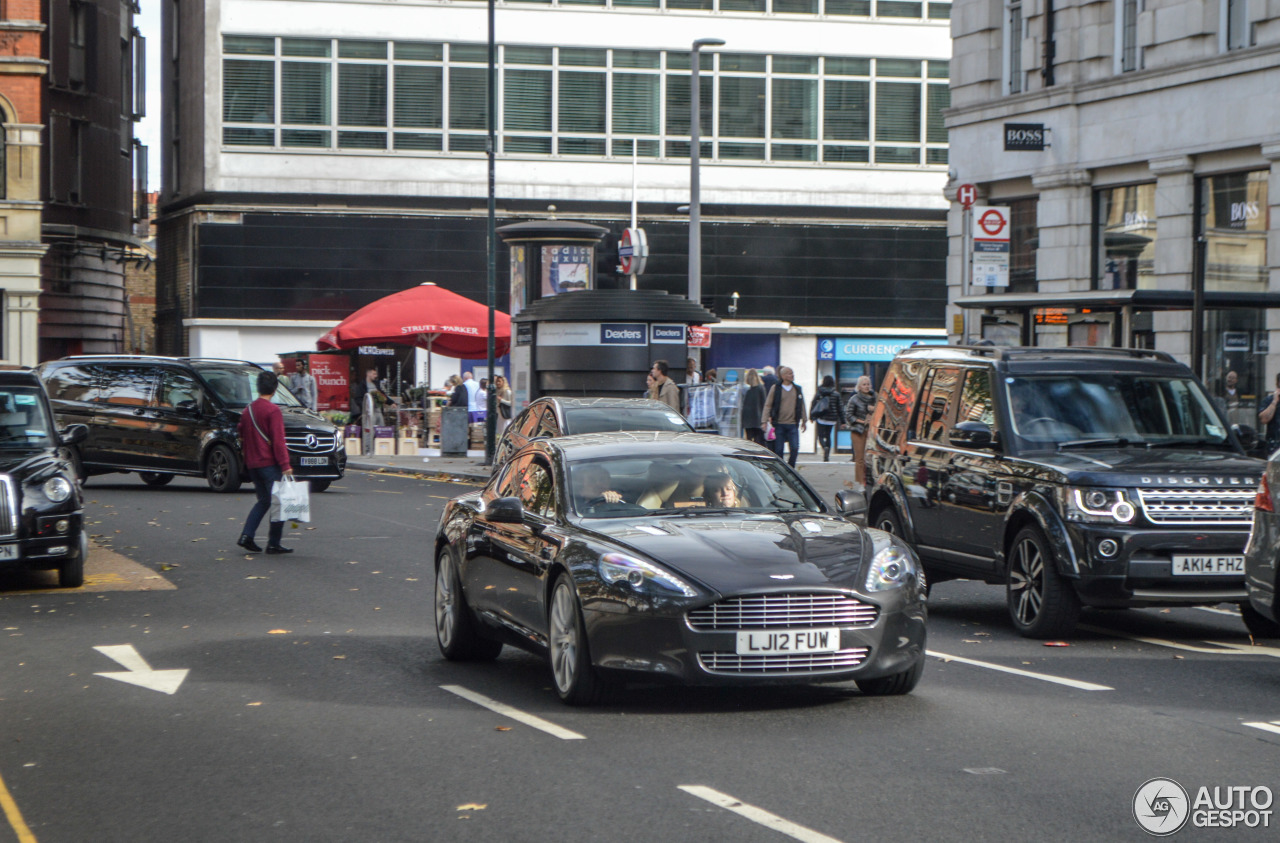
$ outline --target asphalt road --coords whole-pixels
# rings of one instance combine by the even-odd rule
[[[1134,793],[1146,780],[1165,775],[1187,788],[1280,785],[1280,641],[1255,647],[1230,612],[1190,609],[1089,613],[1067,648],[1017,638],[1006,622],[1000,589],[967,582],[939,583],[930,599],[930,660],[919,688],[906,698],[863,698],[852,685],[799,690],[739,691],[639,687],[594,710],[561,706],[542,660],[509,649],[492,665],[454,665],[440,659],[432,629],[430,543],[443,500],[469,486],[424,478],[354,472],[314,500],[315,522],[285,536],[295,555],[248,558],[233,545],[252,494],[215,495],[194,479],[151,490],[132,477],[93,478],[87,488],[89,529],[111,553],[96,553],[85,590],[59,591],[49,575],[0,577],[0,843],[111,841],[666,841],[1147,839],[1131,814]],[[1272,828],[1182,829],[1174,839],[1275,839]],[[156,690],[98,674],[125,673],[128,666],[155,669]]]

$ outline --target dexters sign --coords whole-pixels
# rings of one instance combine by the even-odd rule
[[[600,327],[600,345],[647,345],[648,341],[647,330],[647,325],[643,323],[602,323]]]

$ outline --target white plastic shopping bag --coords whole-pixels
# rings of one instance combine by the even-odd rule
[[[272,489],[272,499],[269,520],[273,522],[280,521],[310,522],[309,483],[296,481],[290,476],[286,476],[281,480],[274,482]]]

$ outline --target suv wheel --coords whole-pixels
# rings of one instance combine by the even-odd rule
[[[903,529],[899,518],[894,510],[890,506],[877,511],[870,521],[870,525],[874,528],[897,536],[901,538],[903,535]]]
[[[230,449],[223,445],[216,445],[211,450],[206,461],[205,476],[210,488],[214,491],[220,493],[235,492],[241,484],[238,462]]]
[[[1016,536],[1010,549],[1008,576],[1006,585],[1008,609],[1015,628],[1022,636],[1035,639],[1045,639],[1065,636],[1073,630],[1080,614],[1081,604],[1078,596],[1069,583],[1058,573],[1055,560],[1040,530],[1035,527],[1025,527]]]
[[[1256,638],[1266,638],[1271,639],[1280,638],[1280,624],[1263,615],[1246,602],[1240,606],[1241,616],[1250,633]]]
[[[312,479],[308,481],[309,483],[311,492],[320,493],[328,489],[332,481],[329,479]]]

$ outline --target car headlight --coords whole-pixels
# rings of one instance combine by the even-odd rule
[[[878,592],[906,585],[916,573],[916,565],[909,552],[897,546],[891,545],[877,552],[869,566],[865,587],[868,592]]]
[[[615,553],[607,553],[602,556],[599,565],[601,577],[607,584],[614,585],[624,582],[639,593],[666,593],[688,597],[696,597],[699,593],[679,578],[647,562],[627,555]]]
[[[72,487],[70,483],[65,477],[59,476],[54,476],[45,481],[42,488],[44,494],[51,502],[62,502],[68,499],[71,495],[72,491]]]
[[[1094,488],[1069,488],[1064,490],[1066,499],[1064,508],[1067,520],[1094,523],[1128,524],[1134,521],[1137,513],[1136,508],[1123,490]]]

